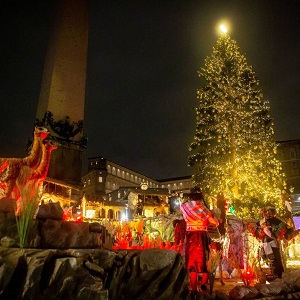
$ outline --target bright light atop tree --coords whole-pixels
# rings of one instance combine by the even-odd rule
[[[231,33],[231,24],[229,20],[227,19],[221,19],[223,20],[218,20],[220,21],[216,23],[215,30],[217,36],[221,35],[225,35],[229,33],[230,31]]]
[[[227,31],[228,31],[226,26],[223,24],[221,24],[220,27],[221,32],[223,33],[227,33]]]

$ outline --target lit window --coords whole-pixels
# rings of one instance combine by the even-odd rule
[[[84,217],[89,218],[95,218],[95,210],[86,210],[86,216]]]
[[[90,179],[88,179],[88,185],[90,185]]]
[[[99,176],[98,179],[100,184],[101,183],[103,182],[103,177]]]

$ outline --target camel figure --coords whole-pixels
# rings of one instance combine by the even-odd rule
[[[42,144],[43,140],[45,140],[49,134],[49,130],[43,127],[36,127],[34,131],[34,138],[32,148],[28,156],[24,158],[23,159],[23,163],[28,166],[32,169],[34,169],[39,165],[42,155]]]
[[[36,127],[34,131],[34,139],[32,148],[28,156],[24,158],[0,158],[0,188],[2,191],[2,197],[12,198],[12,192],[16,185],[17,178],[19,177],[21,169],[24,167],[27,167],[33,170],[36,169],[40,162],[42,157],[42,141],[48,136],[49,132],[46,128],[42,127]]]
[[[16,215],[19,215],[21,211],[21,202],[23,201],[25,204],[29,199],[29,201],[33,198],[36,191],[40,186],[45,179],[46,179],[50,163],[51,152],[58,147],[49,140],[47,140],[42,142],[42,156],[39,164],[37,168],[33,170],[29,166],[24,166],[21,168],[19,176],[16,181],[16,185],[13,190],[12,195],[17,202],[17,206]],[[28,199],[21,199],[21,189],[25,187],[27,184],[27,190],[31,193],[24,196]]]
[[[57,149],[57,145],[53,144],[51,140],[48,140],[44,142],[42,146],[43,147],[41,160],[39,165],[37,169],[33,170],[30,177],[29,176],[29,180],[38,180],[40,183],[45,180],[47,176],[50,163],[50,159],[51,153],[53,150]]]

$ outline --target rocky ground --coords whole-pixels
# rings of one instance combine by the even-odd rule
[[[17,248],[18,234],[12,206],[9,210],[5,205],[12,201],[3,201],[0,206],[0,299],[38,299],[48,300],[70,299],[95,300],[191,300],[188,291],[188,274],[183,256],[172,250],[149,249],[145,250],[111,250],[111,239],[105,228],[97,223],[87,223],[65,222],[61,220],[62,210],[54,204],[41,207],[38,212],[32,229],[29,233],[29,248],[22,249]],[[299,259],[289,266],[282,279],[277,279],[267,284],[255,283],[249,287],[245,287],[241,279],[231,273],[229,278],[224,279],[225,285],[221,285],[220,280],[216,279],[214,286],[213,293],[201,293],[198,298],[213,300],[263,299],[267,300],[276,299],[300,299],[300,268]],[[298,242],[288,248],[288,257],[299,257],[300,243]]]
[[[202,293],[199,295],[199,299],[220,300],[237,300],[244,299],[242,300],[261,299],[265,300],[286,299],[300,299],[300,272],[299,261],[294,261],[288,268],[283,275],[282,279],[277,279],[268,283],[264,284],[258,283],[253,282],[250,287],[246,287],[243,282],[241,278],[226,278],[222,281],[226,284],[222,285],[220,279],[216,279],[215,282],[213,292],[212,294],[208,293]]]
[[[180,300],[187,299],[187,292],[188,274],[185,268],[183,257],[177,252],[170,250],[151,249],[140,251],[136,250],[126,251],[115,251],[96,249],[85,249],[53,250],[6,248],[0,246],[0,299],[17,299],[70,300],[165,300]]]
[[[0,247],[0,299],[46,299],[95,300],[190,300],[187,290],[188,282],[188,274],[185,268],[183,257],[173,250],[150,249],[146,250],[115,251],[98,249],[41,250],[37,249],[21,249]],[[221,285],[220,280],[216,278],[213,293],[201,293],[198,299],[218,300],[259,299],[269,300],[274,299],[300,299],[300,268],[290,268],[284,274],[282,279],[277,279],[267,284],[256,284],[246,288],[240,278],[232,278],[224,279],[225,285]]]

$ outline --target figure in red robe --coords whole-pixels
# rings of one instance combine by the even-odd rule
[[[202,273],[201,288],[202,290],[206,290],[206,285],[208,281],[208,272],[206,264],[209,253],[209,247],[208,226],[213,225],[218,226],[219,224],[217,220],[209,209],[205,204],[203,194],[201,193],[199,188],[194,188],[189,195],[189,200],[185,202],[180,206],[180,210],[186,223],[186,239],[185,248],[186,266],[190,273],[190,286],[191,294],[193,295],[197,294],[197,289],[198,273]]]

